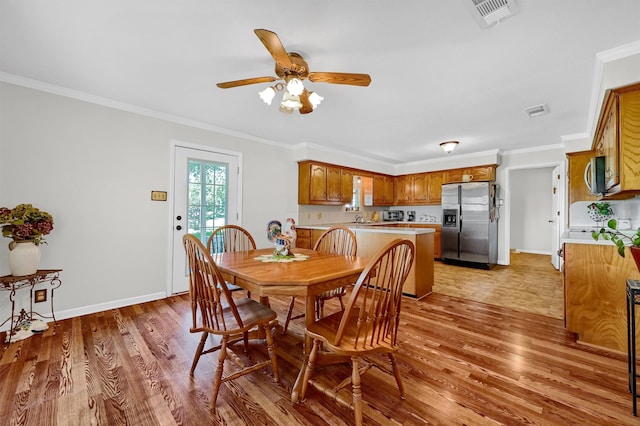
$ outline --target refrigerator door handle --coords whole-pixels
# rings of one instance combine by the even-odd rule
[[[458,209],[459,209],[458,213],[457,228],[457,232],[460,233],[462,232],[462,205],[459,205]]]

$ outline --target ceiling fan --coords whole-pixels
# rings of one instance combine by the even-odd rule
[[[302,115],[312,112],[323,99],[317,93],[307,90],[301,82],[306,79],[315,83],[317,82],[361,86],[368,86],[372,80],[368,74],[362,74],[331,72],[309,72],[308,64],[298,53],[286,51],[276,33],[265,29],[254,29],[255,33],[262,42],[276,62],[275,71],[277,78],[272,76],[260,77],[218,83],[217,86],[224,89],[260,83],[269,83],[279,80],[284,80],[284,83],[278,83],[260,92],[260,96],[269,106],[275,95],[276,91],[283,92],[283,96],[280,106],[280,110],[287,113],[291,113],[297,109]]]

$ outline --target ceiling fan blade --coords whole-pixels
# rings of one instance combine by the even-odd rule
[[[360,86],[368,86],[371,81],[370,75],[366,74],[341,73],[335,72],[314,72],[309,74],[308,79],[312,82],[319,82],[336,84],[340,84]]]
[[[272,82],[278,80],[277,78],[273,77],[260,77],[256,78],[252,78],[232,81],[227,82],[217,83],[217,86],[224,89],[229,88],[260,83],[265,83]]]
[[[300,114],[307,114],[313,111],[313,107],[310,101],[309,100],[309,93],[305,88],[303,92],[299,97],[301,104],[302,102],[302,106],[299,110]]]
[[[292,63],[285,49],[276,33],[265,29],[255,29],[254,32],[259,38],[277,63],[282,67],[287,69],[291,68]]]

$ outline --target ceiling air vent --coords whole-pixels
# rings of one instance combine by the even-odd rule
[[[548,113],[549,112],[546,104],[539,104],[541,105],[536,105],[531,107],[525,108],[525,111],[530,118],[531,118],[543,115]]]
[[[482,28],[488,28],[519,12],[519,8],[514,0],[463,0],[468,9],[481,27]]]

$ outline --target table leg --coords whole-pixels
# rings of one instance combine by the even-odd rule
[[[312,345],[312,340],[305,334],[303,347],[304,353],[303,361],[298,376],[293,387],[291,399],[292,403],[296,403],[298,402],[303,383],[304,377],[308,362],[308,360]],[[305,326],[313,323],[315,316],[315,297],[313,296],[306,297],[305,320]]]

